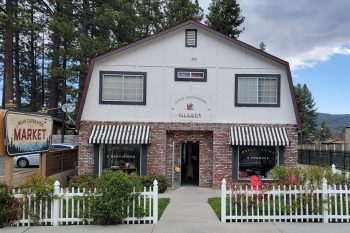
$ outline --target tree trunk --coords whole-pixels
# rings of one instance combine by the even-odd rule
[[[16,109],[19,110],[21,109],[21,98],[22,96],[20,78],[20,70],[19,51],[19,30],[17,29],[16,28],[15,35],[14,55],[15,61],[15,72],[14,70],[15,76],[15,83],[16,81],[15,88],[16,105]]]
[[[58,33],[57,32],[53,32],[52,41],[53,45],[52,50],[52,62],[51,64],[53,71],[50,78],[50,87],[49,100],[49,104],[50,112],[51,116],[53,116],[57,117],[57,113],[58,93],[58,85],[59,75],[57,75],[57,70],[56,70],[59,66],[59,51],[60,37]]]
[[[4,56],[5,54],[4,63],[4,72],[5,70],[4,79],[4,85],[3,89],[4,93],[4,101],[5,105],[10,102],[13,98],[13,19],[12,21],[13,15],[13,1],[11,0],[6,0],[6,4],[7,24],[5,28],[4,37]]]
[[[44,107],[45,105],[45,36],[43,32],[43,36],[42,51],[42,55],[41,62],[42,60],[41,69],[41,99],[41,107]]]
[[[62,66],[65,73],[63,74],[65,74],[62,81],[62,101],[61,105],[63,106],[66,102],[66,84],[67,76],[66,78],[67,58],[67,45],[65,41],[63,42],[64,50],[66,51],[64,57],[63,56],[63,61]],[[65,113],[61,108],[61,143],[64,143],[65,127]]]
[[[89,36],[88,33],[88,17],[89,5],[89,1],[87,0],[83,0],[82,13],[82,36],[87,38]],[[81,99],[83,90],[84,88],[87,70],[80,68],[79,81],[79,82],[78,103],[80,104]],[[84,57],[80,57],[79,63],[82,64],[88,63],[87,62]],[[81,49],[83,50],[87,49],[85,47],[85,44],[81,44]],[[84,56],[86,54],[85,51],[83,52]]]
[[[35,54],[35,50],[34,39],[35,41],[34,34],[34,30],[33,25],[30,32],[30,54],[31,74],[31,85],[30,104],[30,108],[29,106],[30,111],[34,112],[38,110],[37,107],[37,84],[36,69]],[[30,15],[31,19],[32,26],[34,23],[34,4],[32,1],[31,6],[31,13],[30,11],[31,17]]]
[[[20,41],[19,34],[19,26],[17,25],[14,31],[15,35],[14,55],[15,63],[15,68],[14,72],[15,78],[15,93],[16,105],[16,109],[19,110],[21,109],[21,100],[22,96],[20,78],[20,70],[19,51],[19,45]],[[17,11],[15,15],[16,21],[18,20],[18,1],[15,1],[15,6]]]

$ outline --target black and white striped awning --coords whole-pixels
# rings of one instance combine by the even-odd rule
[[[289,145],[289,140],[286,131],[285,127],[231,127],[230,132],[230,143],[233,145],[244,146],[242,145],[249,146],[285,146]]]
[[[89,138],[89,143],[96,144],[104,143],[105,144],[148,144],[150,136],[150,127],[143,125],[94,125],[91,134]]]

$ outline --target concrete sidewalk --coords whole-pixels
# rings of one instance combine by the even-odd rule
[[[169,224],[160,222],[159,224],[137,225],[98,226],[94,225],[86,226],[67,226],[53,227],[49,226],[35,227],[7,227],[0,230],[1,233],[72,233],[80,232],[87,233],[140,233],[138,232],[147,233],[197,233],[258,233],[318,233],[328,233],[332,232],[343,233],[350,233],[350,224],[346,223],[327,224],[317,223],[239,223],[224,223],[226,224],[218,223],[171,223]]]
[[[53,227],[49,226],[37,227],[8,227],[0,230],[0,233],[66,233],[75,232],[94,233],[92,232],[105,233],[113,232],[124,233],[135,233],[139,232],[146,233],[191,233],[195,232],[204,233],[293,233],[327,233],[336,231],[338,233],[350,233],[350,224],[344,223],[333,223],[328,224],[318,223],[221,223],[207,203],[208,197],[220,196],[220,190],[215,190],[207,188],[201,188],[193,186],[185,186],[173,191],[169,191],[159,197],[171,197],[170,202],[158,224],[132,225],[100,226],[93,225],[87,226],[67,226]]]

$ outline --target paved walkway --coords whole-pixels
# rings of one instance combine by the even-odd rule
[[[226,223],[222,224],[214,214],[207,202],[208,197],[220,196],[220,191],[207,188],[201,188],[190,186],[185,186],[174,191],[170,191],[160,195],[162,197],[171,197],[170,202],[158,224],[132,225],[100,226],[91,225],[89,226],[70,226],[52,227],[48,226],[40,227],[8,227],[0,230],[0,233],[68,233],[72,232],[95,233],[116,233],[114,232],[123,233],[216,233],[296,233],[327,233],[336,231],[338,233],[350,233],[350,224],[346,223],[329,224],[317,223]]]
[[[164,194],[160,195],[160,197],[170,197],[170,202],[159,222],[160,223],[169,224],[176,223],[174,224],[205,223],[219,223],[219,220],[216,216],[211,208],[207,202],[208,197],[220,196],[220,191],[207,188],[202,188],[195,186],[183,186],[173,191],[169,191]]]

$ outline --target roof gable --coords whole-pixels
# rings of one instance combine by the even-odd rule
[[[79,106],[76,121],[77,125],[79,124],[82,114],[89,85],[91,78],[92,72],[95,62],[100,61],[111,56],[150,41],[160,37],[176,30],[178,30],[190,25],[193,25],[206,31],[222,38],[230,42],[240,46],[255,53],[265,57],[272,60],[285,66],[287,73],[289,86],[292,97],[295,114],[299,128],[301,128],[301,123],[297,106],[295,95],[294,88],[291,75],[290,67],[288,62],[254,47],[241,41],[237,39],[232,38],[221,33],[205,25],[194,20],[188,20],[174,26],[138,40],[121,47],[108,51],[93,58],[90,62],[89,67],[81,100]]]

